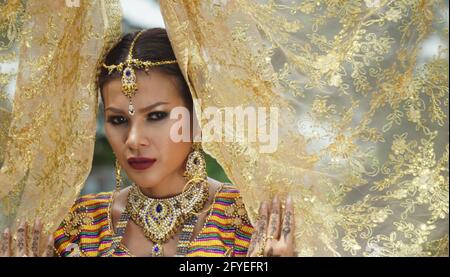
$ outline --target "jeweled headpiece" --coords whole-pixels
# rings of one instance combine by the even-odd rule
[[[132,54],[134,47],[136,41],[144,31],[143,29],[136,35],[131,44],[128,55],[126,61],[116,65],[107,65],[103,63],[102,66],[108,70],[108,74],[110,74],[115,70],[122,73],[122,91],[129,99],[129,104],[128,111],[131,116],[134,116],[135,110],[132,102],[132,98],[137,91],[136,75],[134,69],[135,68],[147,70],[152,67],[161,65],[178,63],[176,60],[158,61],[159,62],[148,61],[142,61],[138,59],[133,58]]]

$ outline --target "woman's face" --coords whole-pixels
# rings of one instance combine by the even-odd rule
[[[102,87],[105,111],[105,132],[108,140],[117,159],[129,178],[142,188],[151,188],[162,182],[169,182],[183,175],[186,157],[191,150],[192,142],[174,142],[170,136],[172,125],[181,119],[170,119],[170,112],[174,107],[186,106],[176,85],[174,77],[152,70],[148,73],[136,72],[138,90],[132,100],[136,113],[131,117],[128,112],[129,99],[122,93],[121,80],[115,79],[108,82]],[[151,159],[149,163],[130,163],[130,159],[135,157]],[[189,118],[182,119],[190,122]]]

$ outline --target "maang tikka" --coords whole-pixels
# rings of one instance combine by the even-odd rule
[[[122,79],[121,77],[122,86],[122,90],[123,94],[129,98],[128,113],[132,116],[136,113],[132,102],[132,98],[137,91],[137,81],[136,74],[134,68],[147,70],[152,67],[162,65],[178,63],[176,60],[158,61],[159,62],[148,61],[142,61],[138,59],[134,59],[132,55],[135,43],[145,30],[142,30],[135,36],[131,44],[128,55],[126,61],[121,63],[117,65],[110,65],[102,64],[103,67],[108,70],[108,74],[110,74],[115,70],[122,73]]]

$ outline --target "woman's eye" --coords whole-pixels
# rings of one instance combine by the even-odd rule
[[[167,112],[153,112],[149,114],[148,117],[150,120],[155,121],[160,120],[166,117],[167,116]]]
[[[114,125],[119,125],[125,123],[126,123],[126,118],[125,118],[122,116],[112,116],[108,118],[108,122],[109,122]]]

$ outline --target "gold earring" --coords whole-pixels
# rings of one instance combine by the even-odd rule
[[[184,177],[187,182],[183,188],[182,193],[186,190],[189,185],[199,185],[203,187],[203,195],[205,203],[209,197],[209,185],[207,181],[206,162],[205,156],[202,149],[200,142],[193,142],[193,150],[188,156],[186,164],[186,169],[184,173]],[[203,212],[196,213],[191,211],[191,214],[197,216],[202,213],[207,212],[211,209],[212,205],[212,204]],[[185,202],[186,199],[182,198],[181,205],[182,210],[184,210]]]
[[[119,162],[116,157],[115,164],[115,176],[116,184],[115,189],[117,192],[120,191],[122,182],[121,169],[120,163]]]
[[[202,151],[201,144],[200,142],[193,142],[193,150],[188,156],[186,164],[186,169],[184,173],[185,178],[188,183],[204,181],[207,177],[206,166],[206,162],[205,157]]]

